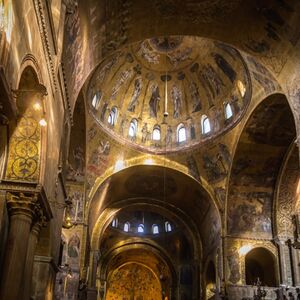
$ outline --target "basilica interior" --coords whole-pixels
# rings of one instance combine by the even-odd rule
[[[293,0],[0,0],[0,300],[201,300],[300,299],[300,183],[299,170],[300,114],[300,0]]]

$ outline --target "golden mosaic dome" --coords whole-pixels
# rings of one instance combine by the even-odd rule
[[[98,125],[115,138],[147,152],[158,153],[170,152],[187,149],[209,140],[223,133],[234,126],[240,119],[248,105],[251,98],[251,88],[249,72],[241,54],[231,46],[211,40],[192,36],[172,36],[148,39],[128,46],[106,58],[98,67],[91,78],[88,92],[90,111]]]

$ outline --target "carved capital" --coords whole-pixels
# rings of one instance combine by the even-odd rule
[[[287,239],[286,237],[278,236],[277,235],[274,239],[274,243],[279,246],[283,246],[286,245]]]
[[[15,193],[7,192],[7,203],[8,211],[11,216],[16,215],[24,215],[30,217],[31,219],[34,215],[38,199],[38,195],[36,193],[28,195],[26,195],[23,193]]]
[[[31,231],[38,236],[40,231],[42,227],[45,227],[47,223],[47,219],[41,206],[39,203],[36,203],[35,207],[34,205],[33,223]]]

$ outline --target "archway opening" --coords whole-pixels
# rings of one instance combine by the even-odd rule
[[[252,285],[257,282],[258,278],[262,283],[263,285],[272,287],[276,286],[276,273],[275,262],[274,257],[271,252],[264,248],[256,248],[252,250],[246,255],[245,260],[245,265],[246,285]]]

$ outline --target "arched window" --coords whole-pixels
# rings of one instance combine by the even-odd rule
[[[256,283],[258,277],[262,283],[262,285],[266,286],[273,287],[277,286],[276,278],[275,261],[273,254],[268,250],[262,247],[258,247],[253,249],[246,254],[245,259],[245,263],[246,285],[252,285]]]
[[[130,124],[128,133],[130,137],[134,138],[136,136],[137,130],[137,120],[135,119],[133,119]]]
[[[157,125],[155,125],[153,131],[152,135],[152,139],[155,141],[159,141],[161,138],[161,134],[160,127]]]
[[[144,233],[144,225],[143,224],[139,224],[138,227],[138,233]]]
[[[206,115],[203,115],[202,117],[201,124],[202,130],[202,134],[207,134],[211,131],[211,127],[209,119]]]
[[[158,225],[154,224],[152,227],[152,233],[155,234],[159,234],[159,229]]]
[[[233,115],[233,113],[232,108],[230,103],[226,103],[224,109],[225,107],[225,117],[226,119],[230,119]]]
[[[165,231],[167,232],[171,232],[172,231],[172,227],[170,223],[167,221],[165,223]]]
[[[101,98],[101,95],[99,91],[97,91],[94,95],[92,99],[92,102],[91,103],[93,108],[97,110],[99,106]]]
[[[116,122],[117,116],[117,108],[115,107],[113,107],[110,112],[108,119],[108,123],[112,126],[114,126]]]
[[[177,140],[179,143],[184,142],[185,142],[187,138],[186,135],[186,130],[183,124],[180,124],[177,129]]]
[[[118,220],[116,217],[114,220],[113,218],[112,225],[111,223],[112,227],[116,227],[114,228],[118,227]]]
[[[128,222],[127,221],[124,225],[124,229],[123,227],[124,232],[129,232],[130,227],[130,223]]]
[[[244,98],[246,91],[246,89],[242,81],[238,80],[237,82],[237,86],[240,94],[242,98],[243,96]]]

